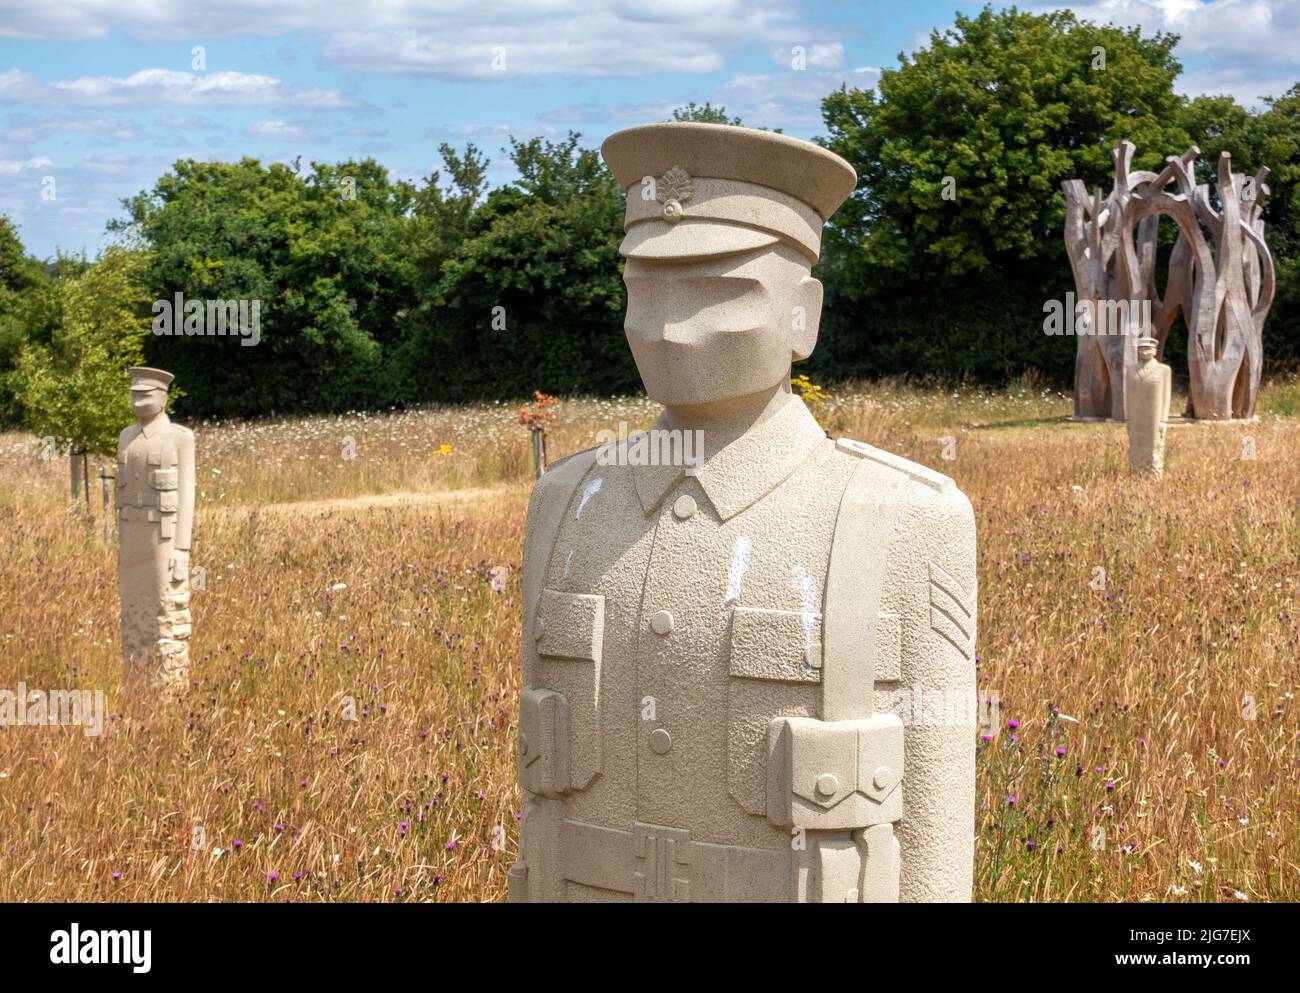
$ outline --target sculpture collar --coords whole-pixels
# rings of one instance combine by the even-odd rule
[[[145,438],[150,439],[158,433],[164,428],[170,425],[170,420],[164,411],[156,418],[148,423],[141,426],[141,433]]]
[[[699,465],[695,474],[710,503],[723,521],[736,515],[773,490],[795,472],[827,436],[800,398],[792,394],[786,404],[762,424],[743,435]],[[647,516],[654,512],[664,497],[685,476],[685,467],[678,465],[637,465],[630,466],[638,497]],[[664,415],[660,415],[653,430],[663,430]]]

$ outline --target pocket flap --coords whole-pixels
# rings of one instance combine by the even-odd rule
[[[158,508],[161,513],[174,513],[178,511],[179,503],[179,493],[175,490],[159,491],[158,498]]]
[[[599,595],[579,594],[542,589],[533,632],[539,655],[544,656],[597,662],[600,658],[603,635],[603,614],[604,598]]]
[[[160,490],[174,490],[178,488],[178,470],[174,469],[160,469],[151,471],[151,483],[154,488]]]
[[[826,722],[807,720],[793,723],[795,730],[791,743],[791,793],[817,806],[829,809],[857,790],[858,757],[858,728],[855,722]]]
[[[736,607],[733,613],[731,633],[729,671],[732,676],[786,682],[819,682],[821,678],[822,653],[820,640],[822,619],[820,613]]]

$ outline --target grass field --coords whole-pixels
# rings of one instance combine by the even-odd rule
[[[194,592],[193,688],[182,704],[162,705],[124,696],[119,655],[115,555],[103,539],[96,491],[93,521],[68,514],[66,461],[42,461],[36,438],[0,434],[0,519],[6,538],[0,577],[0,688],[102,687],[112,719],[98,738],[74,728],[0,727],[0,900],[503,900],[521,803],[514,770],[523,520],[532,474],[529,440],[508,406],[481,407],[198,427],[199,491],[192,563],[206,570],[206,588]],[[1267,387],[1257,424],[1172,427],[1163,483],[1130,480],[1123,426],[1068,423],[1069,397],[1027,385],[996,394],[872,383],[834,397],[821,415],[828,429],[893,450],[953,476],[975,505],[979,540],[978,686],[1001,703],[1001,731],[978,745],[976,899],[1026,901],[1276,901],[1300,899],[1297,585],[1300,576],[1300,390],[1294,381]],[[596,431],[653,419],[645,400],[564,402],[549,448],[553,457],[593,444]],[[493,568],[505,567],[505,590],[494,591]],[[350,697],[358,720],[339,719]]]

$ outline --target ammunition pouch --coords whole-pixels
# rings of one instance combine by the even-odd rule
[[[551,798],[558,797],[570,791],[569,732],[569,703],[562,694],[547,689],[527,689],[521,694],[520,723],[517,748],[520,784],[528,792]]]
[[[780,717],[768,724],[767,787],[767,818],[773,825],[823,831],[855,830],[898,821],[903,813],[904,729],[900,718],[890,713],[859,720],[827,721],[802,717]]]

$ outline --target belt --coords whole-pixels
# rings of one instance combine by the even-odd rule
[[[631,832],[562,819],[560,832],[564,877],[576,883],[633,895],[635,900],[653,902],[788,902],[792,888],[793,855],[790,849],[759,849],[691,841],[687,830],[636,822]]]

